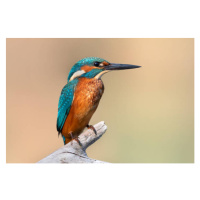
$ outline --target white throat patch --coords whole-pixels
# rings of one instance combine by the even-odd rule
[[[71,77],[69,81],[73,80],[78,77],[87,72],[83,71],[85,70],[80,70],[76,72],[75,72],[72,77]]]
[[[102,76],[103,75],[108,72],[110,71],[108,70],[106,70],[101,72],[95,76],[95,79],[100,79]]]

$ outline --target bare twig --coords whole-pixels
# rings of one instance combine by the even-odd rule
[[[78,138],[81,144],[81,145],[75,140],[72,141],[51,154],[38,162],[39,163],[105,163],[105,162],[89,158],[86,153],[86,149],[96,141],[106,132],[107,128],[107,126],[103,123],[105,122],[100,122],[93,127],[96,129],[97,134],[95,134],[93,130],[89,129],[84,132],[80,134]]]

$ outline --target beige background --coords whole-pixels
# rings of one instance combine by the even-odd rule
[[[188,39],[7,39],[7,135],[6,142],[8,163],[32,163],[38,161],[63,145],[62,138],[57,136],[56,125],[58,99],[62,88],[66,83],[70,68],[79,60],[85,57],[92,56],[101,57],[111,62],[141,65],[143,68],[132,70],[111,72],[102,77],[105,87],[105,91],[99,106],[91,121],[91,125],[103,120],[107,124],[108,129],[104,136],[89,148],[87,152],[90,157],[110,162],[125,163],[187,163],[194,162],[194,39]]]

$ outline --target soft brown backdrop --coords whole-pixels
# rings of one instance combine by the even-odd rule
[[[141,69],[111,72],[102,77],[105,85],[105,92],[98,108],[91,121],[91,125],[103,120],[109,128],[103,137],[88,149],[88,155],[93,158],[110,162],[158,163],[186,163],[194,161],[194,39],[188,39],[7,39],[7,141],[7,163],[30,163],[38,161],[63,145],[62,138],[57,136],[56,125],[58,99],[62,88],[66,83],[69,70],[77,61],[85,57],[92,56],[101,57],[111,62],[141,65]]]

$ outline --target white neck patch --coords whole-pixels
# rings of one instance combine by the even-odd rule
[[[76,72],[75,72],[72,77],[71,77],[69,81],[73,80],[78,77],[87,72],[83,71],[85,70],[80,70]]]
[[[103,75],[108,72],[110,71],[108,70],[106,70],[101,72],[95,76],[95,79],[100,79],[102,76]]]

